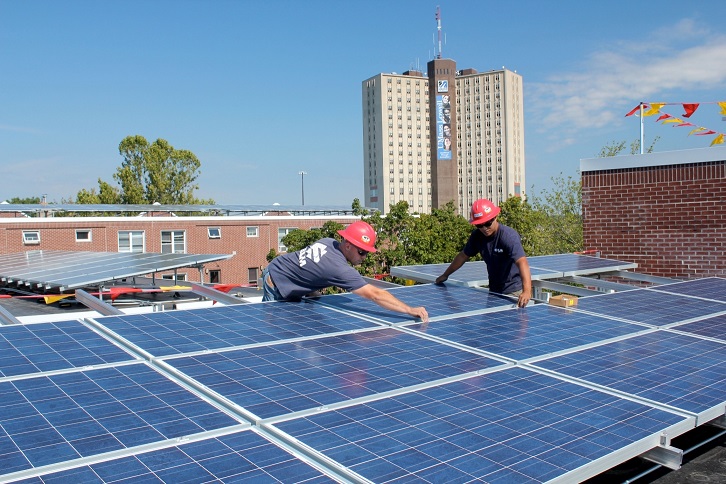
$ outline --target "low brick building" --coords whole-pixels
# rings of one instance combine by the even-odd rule
[[[585,249],[600,251],[600,256],[638,263],[638,272],[660,276],[687,279],[715,276],[726,277],[726,147],[716,146],[709,148],[581,160],[583,224]]]
[[[347,225],[361,217],[350,215],[287,215],[225,216],[172,216],[168,213],[148,213],[142,216],[80,217],[25,217],[21,213],[5,212],[0,219],[0,255],[36,250],[210,254],[234,254],[230,259],[205,264],[202,274],[204,280],[200,282],[200,270],[193,268],[178,269],[177,278],[194,282],[255,285],[263,269],[267,264],[266,257],[272,248],[279,253],[287,250],[280,240],[291,230],[321,227],[326,221],[331,220]],[[164,279],[174,279],[174,272],[155,275]]]

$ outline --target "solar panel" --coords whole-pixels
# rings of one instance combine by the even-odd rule
[[[488,285],[488,273],[485,261],[471,261],[466,263],[448,278],[446,282],[450,284],[473,287],[484,286]],[[399,266],[391,268],[391,275],[424,283],[433,283],[448,268],[449,264],[444,264],[415,265],[407,266]],[[533,280],[557,278],[562,277],[562,273],[546,269],[534,268],[530,267],[531,276]]]
[[[375,327],[377,324],[357,317],[341,313],[316,304],[283,302],[272,302],[261,304],[250,304],[158,313],[105,317],[94,320],[98,325],[108,329],[129,341],[139,348],[155,356],[161,356],[256,344],[286,339],[307,337],[322,334]]]
[[[311,409],[369,395],[390,391],[501,365],[498,361],[392,329],[381,329],[305,341],[219,353],[169,359],[169,364],[261,418],[267,418]]]
[[[590,382],[706,417],[705,422],[723,414],[726,403],[726,373],[723,366],[726,361],[726,344],[711,341],[667,331],[657,331],[538,362],[535,366],[554,371]]]
[[[47,251],[41,250],[21,253],[7,254],[0,256],[0,278],[3,282],[34,285],[40,287],[57,287],[63,290],[85,287],[107,281],[211,262],[231,258],[232,254],[176,254],[83,252],[63,251]]]
[[[718,302],[701,300],[696,298],[645,289],[638,289],[618,292],[580,298],[576,309],[607,316],[621,318],[625,320],[657,326],[687,322],[707,316],[721,313],[726,311],[726,305]]]
[[[239,422],[144,364],[137,364],[116,367],[0,382],[0,426],[3,472],[13,472],[98,454],[238,424]]]
[[[643,331],[644,327],[607,318],[541,304],[516,310],[468,316],[430,323],[407,326],[418,331],[506,358],[517,360],[523,360],[602,341],[608,339]]]
[[[26,479],[18,482],[22,484],[57,482],[97,482],[101,483],[134,482],[252,482],[321,484],[335,481],[307,463],[295,457],[278,446],[252,431],[242,431],[233,434],[113,459],[60,471],[45,473],[38,478]]]
[[[516,302],[512,299],[480,289],[466,288],[448,285],[438,285],[428,284],[426,285],[409,286],[390,289],[389,292],[410,306],[424,306],[428,312],[430,320],[459,314],[478,313],[515,307]],[[407,315],[386,310],[371,301],[351,293],[319,297],[316,302],[335,308],[352,312],[378,320],[389,323],[411,322],[413,318]]]
[[[0,376],[5,377],[113,363],[134,360],[131,355],[102,337],[78,321],[67,321],[65,322],[0,326]]]
[[[528,261],[531,268],[546,269],[562,272],[565,277],[571,276],[592,274],[637,268],[637,264],[610,259],[577,254],[559,254],[555,255],[537,256],[528,257]]]
[[[648,288],[656,291],[660,291],[715,300],[722,302],[726,302],[726,279],[722,278],[712,277],[656,286]]]
[[[726,342],[726,315],[716,316],[716,317],[708,318],[695,322],[681,325],[674,327],[677,331],[720,340]]]
[[[649,447],[667,427],[692,425],[687,418],[598,391],[518,368],[512,368],[432,388],[274,424],[277,428],[355,471],[372,482],[539,482],[569,477],[573,483],[588,475],[587,465],[623,448]]]

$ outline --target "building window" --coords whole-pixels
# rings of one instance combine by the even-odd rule
[[[90,229],[77,229],[75,232],[75,236],[76,242],[91,242],[92,240],[92,233]]]
[[[248,268],[248,283],[256,286],[258,282],[259,273],[259,269],[256,267],[252,267]]]
[[[23,243],[26,245],[40,245],[40,235],[39,231],[23,231]]]
[[[297,229],[296,227],[292,227],[290,228],[278,228],[278,252],[287,252],[287,247],[283,244],[282,240],[286,235],[292,231]]]
[[[221,270],[215,269],[217,270],[209,270],[209,282],[213,284],[217,284],[221,283]]]
[[[257,226],[250,226],[246,227],[246,233],[247,237],[258,237],[259,235],[259,227]]]
[[[221,237],[221,229],[218,227],[212,227],[208,228],[208,238],[213,239],[220,239]]]
[[[187,274],[185,273],[177,273],[176,275],[174,274],[164,274],[161,276],[163,280],[187,281]]]
[[[185,231],[161,231],[161,253],[186,253],[185,246]]]
[[[144,231],[118,231],[118,251],[122,252],[141,253],[145,252],[145,236]]]

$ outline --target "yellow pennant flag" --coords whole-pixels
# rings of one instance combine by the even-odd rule
[[[722,115],[726,115],[726,102],[718,102],[718,104],[721,108],[721,110],[720,114]]]
[[[643,113],[643,116],[652,116],[660,113],[660,109],[666,104],[664,103],[651,103],[649,109]]]
[[[724,142],[724,135],[725,134],[721,133],[719,135],[714,138],[710,145],[711,146],[718,144],[723,144]]]
[[[699,127],[694,129],[689,132],[689,137],[692,134],[697,132],[706,130],[707,129],[703,127]]]
[[[662,122],[663,124],[674,123],[683,123],[684,121],[678,118],[671,118],[667,119]]]

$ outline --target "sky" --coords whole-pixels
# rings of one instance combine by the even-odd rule
[[[726,133],[726,121],[716,102],[726,101],[726,2],[722,0],[559,1],[360,0],[0,0],[0,199],[42,197],[56,203],[73,200],[80,189],[98,189],[98,179],[114,184],[113,175],[123,161],[117,146],[126,136],[142,135],[150,142],[162,137],[177,149],[191,150],[202,162],[195,196],[222,204],[261,205],[300,205],[304,194],[305,205],[349,207],[355,197],[363,201],[362,82],[378,74],[426,68],[426,63],[437,55],[435,11],[441,7],[443,42],[442,57],[456,60],[458,69],[473,68],[480,72],[505,67],[522,75],[524,94],[526,194],[541,195],[553,189],[552,177],[579,177],[580,159],[596,157],[605,146],[625,140],[628,145],[640,137],[640,118],[624,116],[640,103],[671,102],[660,110],[677,118],[683,114],[681,103],[702,103],[688,121],[718,133]],[[643,118],[645,147],[655,140],[654,152],[708,147],[715,137],[690,134],[692,128],[657,122],[655,116]]]

